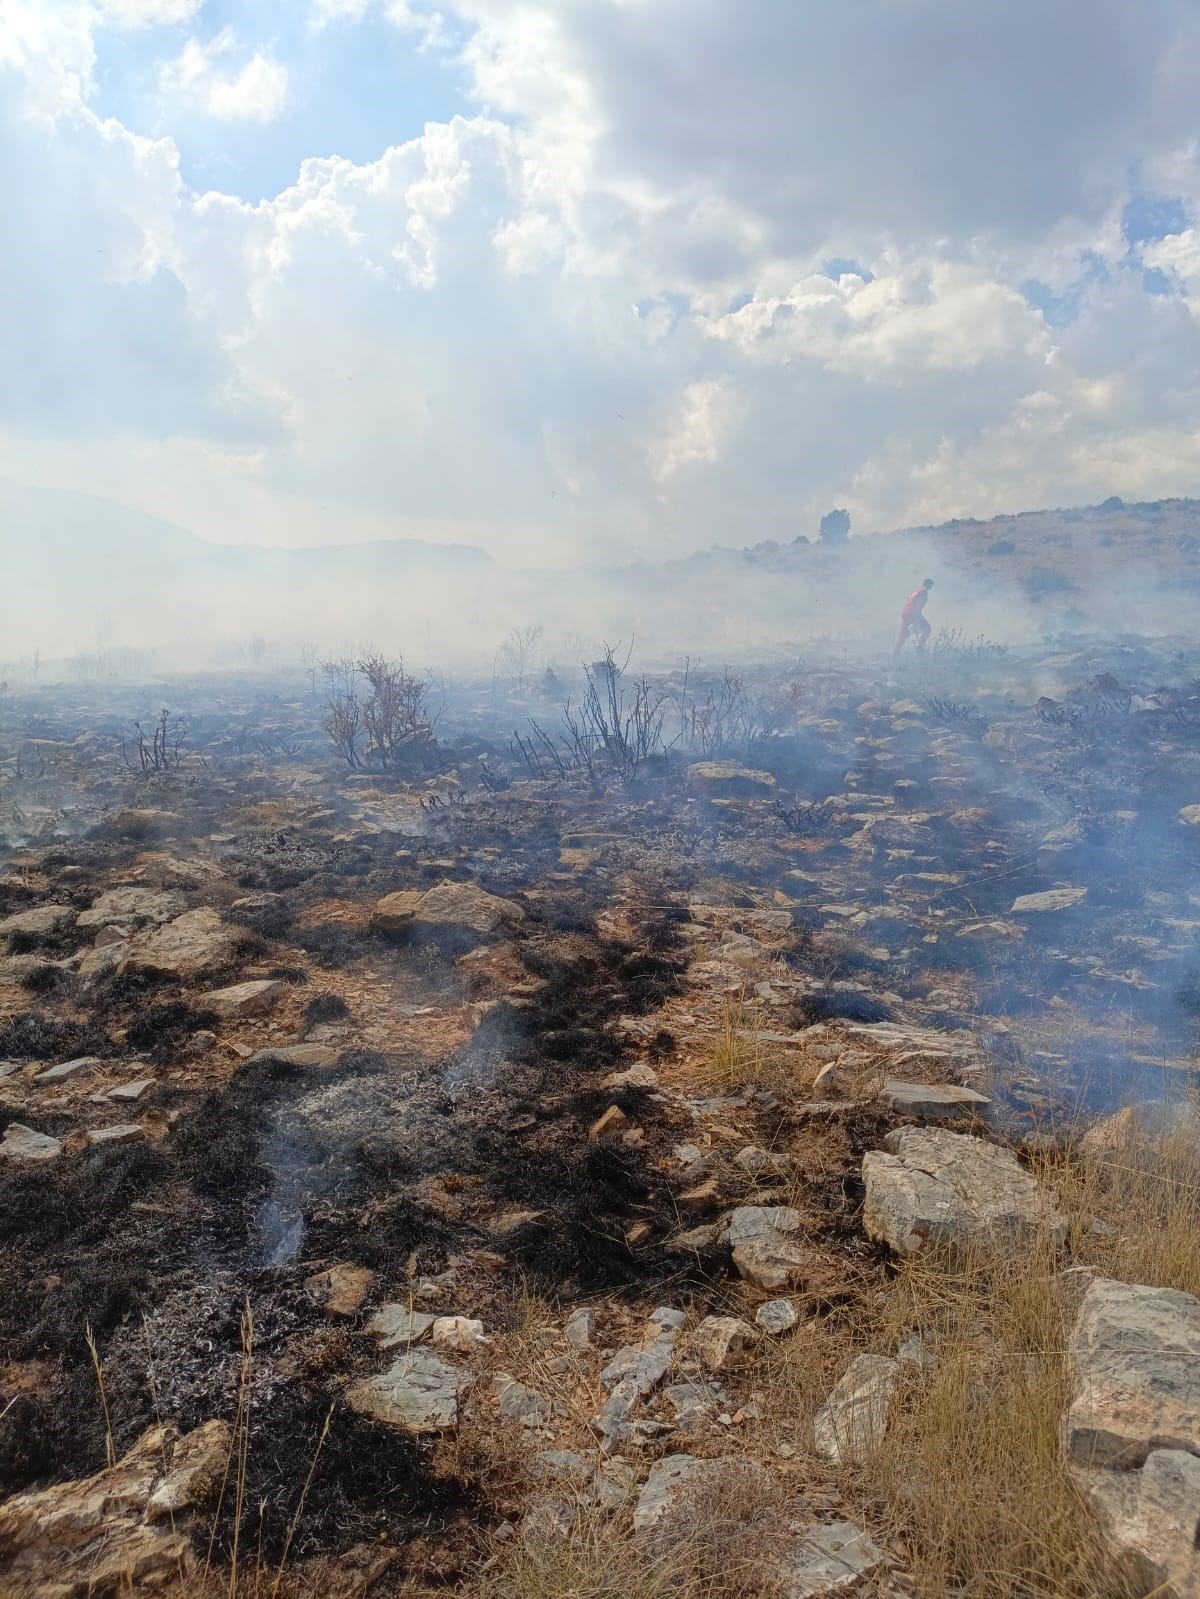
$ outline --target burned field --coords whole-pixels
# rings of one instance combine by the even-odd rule
[[[812,1420],[851,1356],[874,1347],[897,1249],[870,1211],[868,1160],[898,1130],[943,1125],[1032,1161],[1071,1147],[1090,1123],[1132,1103],[1182,1104],[1191,1090],[1200,999],[1200,692],[1190,658],[1146,643],[1017,655],[953,642],[900,672],[814,660],[787,673],[604,681],[599,724],[561,713],[553,690],[450,689],[437,730],[379,763],[337,758],[345,723],[302,687],[217,681],[170,691],[182,712],[147,722],[148,693],[67,688],[12,695],[4,706],[4,857],[0,885],[0,1494],[0,1564],[15,1592],[198,1588],[250,1563],[263,1590],[527,1592],[507,1551],[566,1531],[579,1508],[645,1529],[648,1480],[675,1456],[768,1470],[807,1529],[849,1525],[866,1550],[852,1575],[882,1592],[922,1586],[918,1535],[883,1516],[879,1484],[853,1478]],[[803,1338],[811,1353],[803,1388],[771,1383],[783,1348]],[[793,1550],[793,1593],[827,1592]],[[69,1539],[46,1531],[51,1510],[72,1520]],[[124,1484],[89,1498],[80,1478]]]

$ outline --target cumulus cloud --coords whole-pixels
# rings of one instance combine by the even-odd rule
[[[266,51],[256,50],[238,66],[239,43],[232,29],[226,28],[208,43],[194,37],[188,40],[177,58],[163,66],[160,78],[163,93],[199,107],[210,115],[221,120],[269,123],[280,117],[287,103],[289,77],[287,67]]]
[[[875,8],[864,38],[861,8],[746,0],[522,0],[316,0],[308,19],[329,27],[388,17],[415,43],[454,55],[473,87],[460,112],[363,161],[341,158],[336,127],[281,193],[260,202],[188,189],[170,136],[150,139],[95,110],[94,6],[10,0],[1,34],[0,167],[14,242],[1,265],[7,365],[0,379],[0,457],[68,486],[117,493],[216,538],[351,539],[391,534],[476,541],[515,561],[625,556],[813,531],[830,504],[847,504],[858,528],[1122,495],[1199,492],[1200,250],[1193,227],[1131,247],[1121,223],[1139,169],[1195,218],[1200,193],[1184,62],[1197,60],[1195,7],[1175,0],[1067,0],[1049,11],[1030,0],[917,0]],[[226,31],[189,40],[160,70],[169,108],[243,123],[271,121],[289,100],[288,57]],[[175,1],[111,0],[110,13],[165,13]]]

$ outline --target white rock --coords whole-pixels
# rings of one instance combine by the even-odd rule
[[[978,1138],[935,1129],[903,1128],[886,1135],[885,1152],[871,1151],[862,1160],[865,1186],[864,1227],[870,1239],[889,1244],[898,1254],[911,1255],[930,1247],[957,1249],[980,1245],[1000,1249],[1023,1249],[1042,1235],[1057,1248],[1066,1240],[1067,1222],[1052,1191],[1043,1188],[1022,1168],[1012,1152]]]
[[[899,1363],[888,1357],[864,1353],[853,1361],[814,1418],[814,1435],[817,1452],[825,1458],[835,1462],[865,1458],[874,1452],[882,1441],[887,1427],[892,1396],[899,1373]]]
[[[471,1353],[486,1342],[482,1321],[461,1316],[436,1317],[430,1331],[430,1339],[434,1347],[462,1353]]]
[[[754,1328],[739,1318],[728,1316],[708,1316],[700,1323],[695,1334],[695,1349],[702,1363],[711,1370],[727,1370],[745,1365],[752,1360],[759,1344],[759,1337]]]
[[[413,1310],[408,1304],[390,1303],[381,1306],[366,1325],[366,1331],[379,1338],[382,1348],[405,1347],[419,1342],[431,1329],[436,1318],[429,1314]]]
[[[57,1158],[62,1152],[62,1143],[49,1135],[39,1133],[22,1124],[13,1122],[6,1127],[0,1147],[0,1156],[17,1163],[38,1162]]]
[[[459,1373],[429,1350],[410,1349],[400,1356],[386,1372],[352,1383],[347,1390],[347,1401],[356,1412],[411,1433],[421,1434],[450,1431],[457,1425]]]
[[[782,1298],[769,1301],[759,1306],[755,1315],[755,1321],[759,1328],[773,1336],[779,1336],[791,1330],[797,1323],[798,1315],[794,1305],[789,1299]]]

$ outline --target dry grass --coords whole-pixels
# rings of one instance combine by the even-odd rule
[[[749,1087],[769,1088],[777,1091],[794,1085],[794,1051],[764,1043],[758,1034],[768,1029],[760,1007],[750,1002],[744,993],[724,996],[717,1026],[702,1056],[695,1064],[695,1078],[698,1088],[713,1094],[733,1094]]]
[[[1048,1240],[1012,1260],[978,1253],[953,1264],[924,1259],[902,1263],[878,1326],[879,1347],[893,1347],[903,1331],[920,1333],[933,1370],[909,1365],[884,1445],[864,1469],[878,1500],[883,1532],[908,1561],[918,1593],[931,1597],[958,1590],[979,1599],[1095,1599],[1125,1599],[1132,1591],[1111,1562],[1092,1518],[1062,1462],[1061,1429],[1072,1383],[1067,1350],[1074,1310],[1071,1289]],[[1191,1121],[1155,1135],[1129,1111],[1065,1153],[1041,1158],[1040,1179],[1057,1190],[1071,1218],[1070,1261],[1127,1281],[1200,1293],[1200,1162]]]
[[[786,1591],[772,1564],[787,1548],[787,1507],[783,1493],[750,1468],[729,1469],[718,1480],[681,1496],[676,1509],[647,1537],[632,1539],[625,1521],[593,1509],[582,1510],[565,1533],[540,1532],[518,1537],[489,1569],[483,1589],[491,1599],[776,1599]]]

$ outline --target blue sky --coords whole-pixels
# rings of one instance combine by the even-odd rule
[[[209,539],[295,545],[397,536],[479,544],[511,564],[625,558],[812,532],[830,505],[846,505],[860,530],[1090,501],[1200,493],[1200,184],[1194,86],[1200,71],[1200,16],[1192,0],[905,0],[794,0],[174,0],[7,0],[0,12],[0,188],[9,234],[0,264],[0,475],[86,492],[171,520]]]
[[[448,48],[422,48],[419,39],[372,12],[356,22],[335,18],[319,26],[297,0],[210,0],[193,20],[133,33],[109,30],[97,35],[95,110],[141,132],[171,135],[178,146],[182,176],[194,189],[223,189],[254,201],[271,197],[294,182],[302,160],[312,156],[342,156],[360,164],[371,160],[388,147],[421,135],[427,121],[447,121],[466,101],[467,77]],[[237,38],[229,57],[233,67],[262,52],[287,70],[286,103],[273,120],[231,122],[191,112],[162,91],[161,62],[179,54],[192,38],[210,47],[230,30]]]

